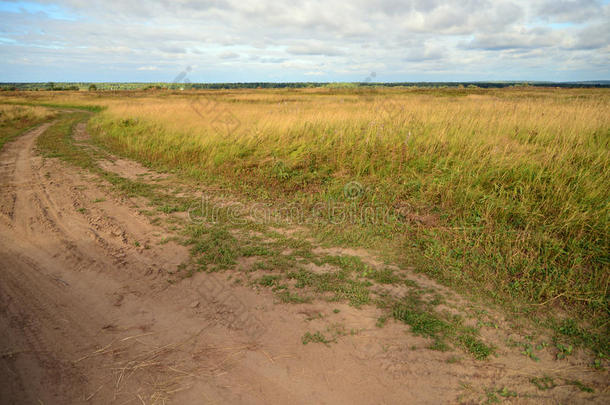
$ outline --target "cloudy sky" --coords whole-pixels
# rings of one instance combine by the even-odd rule
[[[610,0],[322,0],[285,1],[281,0],[144,0],[138,1],[90,0],[0,1],[0,82],[29,81],[171,81],[190,65],[186,78],[192,82],[287,81],[363,81],[375,71],[374,81],[550,80],[557,81],[610,79]]]

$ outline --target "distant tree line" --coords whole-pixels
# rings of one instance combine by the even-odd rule
[[[333,82],[287,82],[283,83],[267,82],[208,83],[123,83],[101,82],[97,83],[81,82],[56,83],[52,82],[42,83],[0,83],[0,91],[10,91],[27,90],[31,91],[42,90],[52,91],[103,90],[173,90],[206,89],[213,90],[272,88],[278,89],[287,88],[317,88],[326,87],[339,89],[344,88],[373,87],[407,87],[430,88],[500,88],[516,86],[554,87],[571,88],[610,88],[610,81],[589,82],[461,82],[394,82],[390,83],[356,82],[339,83]]]

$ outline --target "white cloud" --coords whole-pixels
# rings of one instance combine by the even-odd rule
[[[6,62],[0,66],[0,73],[5,80],[32,80],[33,76],[49,76],[48,80],[107,77],[113,80],[142,80],[141,73],[151,80],[170,80],[187,65],[200,65],[189,75],[192,81],[279,80],[304,80],[316,72],[324,72],[325,80],[362,80],[374,68],[380,81],[506,79],[510,78],[571,80],[602,79],[609,77],[610,5],[600,0],[333,0],[310,0],[299,3],[282,0],[247,2],[240,0],[148,0],[137,2],[110,0],[29,0],[42,5],[37,9],[53,9],[53,16],[24,10],[0,12],[0,57]],[[25,57],[38,63],[38,70],[30,64],[20,63]],[[561,61],[569,61],[558,77]]]
[[[219,58],[224,60],[237,59],[241,56],[240,55],[234,52],[228,51],[227,52],[223,52],[218,55]]]
[[[320,71],[307,71],[309,72],[305,72],[304,75],[309,76],[324,76],[325,74],[324,72]]]

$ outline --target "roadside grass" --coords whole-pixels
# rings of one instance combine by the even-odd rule
[[[608,216],[607,201],[609,142],[608,92],[590,90],[558,91],[546,90],[460,91],[445,95],[443,91],[411,92],[407,89],[366,93],[316,91],[205,93],[215,106],[240,118],[241,126],[227,134],[203,122],[190,105],[199,94],[154,99],[148,96],[140,103],[106,100],[107,109],[92,119],[89,126],[95,142],[120,155],[127,156],[154,167],[174,171],[191,178],[228,189],[256,201],[296,203],[306,212],[320,202],[339,201],[362,207],[377,205],[393,210],[387,221],[374,221],[368,218],[347,222],[332,214],[313,224],[314,235],[331,245],[364,246],[382,250],[401,267],[414,266],[459,291],[482,296],[510,309],[532,317],[546,307],[560,306],[587,336],[561,329],[553,315],[541,326],[550,327],[568,344],[581,344],[606,357],[609,351],[607,314]],[[202,231],[193,253],[200,256],[195,271],[213,271],[232,266],[247,251],[269,252],[256,265],[262,271],[277,272],[304,291],[303,296],[289,289],[276,292],[288,301],[306,299],[313,293],[359,305],[378,302],[367,288],[385,281],[396,284],[395,274],[383,268],[367,274],[367,268],[345,269],[341,263],[327,263],[341,269],[332,278],[300,266],[312,257],[285,257],[278,248],[283,242],[233,247],[230,230],[255,228],[258,224],[232,225],[232,229]],[[435,324],[439,327],[432,338],[441,349],[450,343],[473,353],[487,353],[474,333],[454,332],[459,325],[438,314],[418,319],[418,305],[409,307],[403,320]],[[160,190],[118,178],[123,190],[153,197]],[[362,188],[354,201],[345,192],[345,185],[354,181]],[[286,109],[276,103],[288,94],[295,96]],[[184,204],[161,206],[160,211],[184,210]],[[216,252],[220,268],[209,258],[203,252]]]
[[[20,106],[9,104],[2,102],[0,105],[0,151],[6,143],[12,140],[21,134],[34,127],[55,117],[57,113],[46,108],[38,106]]]
[[[191,202],[186,199],[174,196],[168,193],[163,193],[160,186],[124,178],[114,173],[102,170],[96,163],[98,159],[106,157],[101,151],[90,149],[86,150],[76,145],[71,135],[76,125],[89,117],[89,113],[76,112],[72,113],[64,113],[57,122],[46,130],[37,140],[37,146],[43,157],[59,158],[71,164],[97,174],[114,186],[117,190],[130,197],[143,197],[148,199],[162,211],[185,211]]]
[[[100,112],[104,110],[104,106],[94,105],[88,105],[68,103],[63,102],[55,103],[46,102],[26,101],[22,99],[15,100],[3,100],[2,104],[12,105],[15,106],[44,107],[52,109],[60,109],[77,110],[86,111],[94,113]]]

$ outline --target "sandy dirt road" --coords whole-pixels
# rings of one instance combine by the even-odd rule
[[[403,325],[390,324],[382,329],[374,326],[380,312],[374,308],[357,309],[341,304],[318,303],[291,305],[277,303],[271,294],[232,284],[221,274],[200,274],[171,285],[165,276],[188,258],[188,251],[177,243],[157,243],[169,235],[138,212],[133,202],[109,192],[94,176],[52,159],[44,159],[36,154],[35,141],[49,123],[28,132],[4,147],[0,154],[0,401],[4,404],[241,403],[341,404],[454,403],[472,400],[467,387],[500,387],[527,384],[528,376],[535,375],[544,364],[531,365],[527,359],[507,353],[503,360],[447,362],[449,354],[427,350],[410,350],[413,346],[426,347],[425,339],[407,334]],[[330,346],[319,344],[302,345],[303,332],[324,328],[330,322],[339,322],[349,330],[361,331]],[[565,400],[579,400],[584,395],[571,387],[558,388],[554,394]],[[532,396],[512,402],[555,403],[554,399],[529,389]],[[603,402],[605,395],[586,396],[588,400]]]

